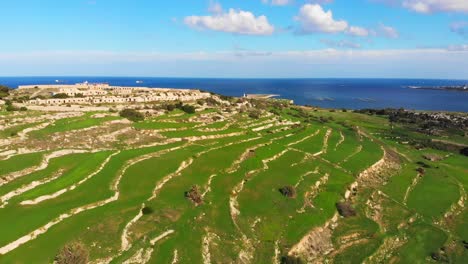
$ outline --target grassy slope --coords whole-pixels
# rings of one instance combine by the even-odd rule
[[[216,234],[217,238],[210,248],[212,261],[220,263],[236,261],[243,246],[241,239],[243,233],[254,245],[253,260],[257,263],[269,263],[274,255],[274,245],[278,240],[282,254],[313,228],[321,225],[336,213],[335,203],[342,199],[346,189],[359,173],[382,158],[382,150],[378,142],[365,137],[360,141],[356,131],[340,124],[356,125],[378,138],[386,145],[406,155],[412,160],[402,159],[402,169],[390,178],[387,184],[377,187],[389,196],[382,201],[385,212],[382,222],[378,223],[366,217],[366,202],[372,192],[372,188],[360,190],[356,201],[357,217],[341,219],[333,233],[333,243],[338,246],[342,237],[358,232],[362,241],[339,251],[333,258],[336,263],[360,263],[375,253],[387,238],[404,236],[409,239],[402,246],[393,250],[391,258],[397,263],[422,263],[435,251],[447,243],[449,236],[459,242],[468,239],[466,228],[468,213],[464,210],[454,218],[447,230],[434,224],[460,197],[460,185],[468,189],[467,157],[454,155],[440,162],[427,162],[431,167],[409,194],[407,206],[402,203],[407,189],[416,175],[417,161],[422,161],[421,152],[385,139],[389,126],[383,118],[351,113],[320,111],[309,113],[313,116],[333,117],[334,121],[322,124],[314,122],[305,127],[274,133],[263,131],[257,133],[249,132],[239,136],[200,141],[178,150],[140,162],[130,167],[123,176],[119,186],[120,196],[117,201],[72,217],[53,227],[45,234],[0,258],[1,263],[27,263],[50,262],[59,248],[69,241],[80,240],[89,246],[92,259],[117,256],[120,248],[120,236],[124,227],[139,211],[143,202],[155,211],[144,216],[132,226],[130,236],[132,247],[114,260],[115,264],[127,259],[139,250],[151,248],[148,241],[169,229],[174,229],[175,233],[156,243],[149,263],[171,263],[174,250],[178,251],[180,263],[200,263],[202,259],[202,238],[208,233]],[[110,186],[120,172],[125,162],[143,155],[184,144],[180,142],[162,146],[123,151],[112,158],[100,173],[74,190],[35,206],[19,207],[18,202],[54,192],[69,186],[90,174],[113,152],[72,155],[54,159],[46,169],[21,178],[0,188],[0,196],[36,180],[45,179],[64,169],[64,176],[12,199],[7,207],[0,209],[0,226],[16,228],[2,228],[1,246],[41,226],[60,214],[81,206],[105,199],[113,195]],[[219,122],[196,128],[193,122],[175,123],[159,121],[185,121],[192,116],[176,111],[135,125],[139,129],[187,128],[185,130],[162,133],[168,137],[184,137],[208,135],[220,135],[242,131],[245,126],[259,127],[271,118],[253,120],[241,115],[235,117],[239,128],[229,128],[221,131],[201,132],[203,128],[223,128],[228,122]],[[116,118],[101,118],[93,119],[87,116],[56,121],[55,125],[33,133],[37,137],[54,133],[91,127]],[[17,156],[7,161],[0,161],[0,175],[37,165],[42,158],[42,153]],[[229,197],[234,187],[253,170],[259,171],[249,177],[238,197],[241,214],[234,223],[230,218]],[[147,201],[157,183],[176,170],[182,162],[194,158],[193,164],[163,186],[155,200]],[[209,178],[215,174],[202,205],[196,206],[184,197],[184,192],[197,184],[203,192],[207,190]],[[330,176],[311,199],[314,207],[306,207],[303,213],[298,212],[304,204],[306,192],[327,172]],[[327,129],[332,129],[327,151],[322,157],[329,162],[342,165],[343,170],[317,158],[305,158],[305,152],[313,154],[321,151]],[[254,146],[258,146],[255,154],[242,162],[234,173],[226,171],[241,154]],[[268,168],[264,171],[262,160],[272,157],[286,149],[291,144],[311,135],[319,129],[319,134],[293,145],[288,152],[268,164]],[[281,186],[297,184],[295,199],[283,197],[278,190]],[[462,263],[467,256],[457,243],[456,250],[449,254],[454,263]],[[281,117],[294,121],[302,119],[288,115],[296,111],[284,110]],[[413,224],[400,225],[416,214],[417,219]],[[200,156],[196,154],[212,148],[217,148]],[[361,144],[362,151],[351,156]],[[341,131],[345,140],[336,148],[341,138]],[[257,219],[262,220],[252,228]]]

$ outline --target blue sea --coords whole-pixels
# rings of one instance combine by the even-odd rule
[[[205,90],[225,95],[236,96],[259,93],[264,94],[278,94],[282,98],[294,100],[295,104],[317,106],[327,108],[344,108],[351,109],[374,108],[400,108],[420,110],[435,110],[468,112],[468,92],[442,91],[413,89],[409,86],[437,86],[460,85],[468,84],[468,80],[435,80],[413,79],[224,79],[202,78],[173,78],[127,77],[0,77],[0,84],[6,85],[15,88],[19,85],[36,84],[55,84],[57,79],[61,83],[72,84],[85,81],[92,82],[102,82],[120,86],[136,86],[178,88],[192,88]],[[136,81],[143,81],[137,85]]]

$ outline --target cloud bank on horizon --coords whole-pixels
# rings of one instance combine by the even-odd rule
[[[5,15],[0,18],[0,28],[4,40],[0,44],[0,72],[4,75],[129,75],[207,77],[390,77],[451,78],[468,79],[468,32],[468,0],[262,0],[240,1],[217,0],[192,1],[178,0],[161,2],[148,0],[134,1],[117,0],[71,1],[44,0],[39,3],[33,0],[24,0],[28,4],[11,1],[0,2],[0,9],[5,10]]]

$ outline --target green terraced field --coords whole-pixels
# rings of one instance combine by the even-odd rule
[[[348,112],[306,109],[288,106],[279,109],[277,115],[264,111],[258,120],[241,111],[201,110],[192,115],[177,111],[153,117],[139,123],[131,123],[114,114],[99,116],[93,113],[51,119],[41,112],[31,112],[32,119],[9,127],[0,133],[0,159],[0,263],[52,263],[58,252],[67,244],[80,243],[88,253],[90,263],[430,263],[435,262],[468,263],[468,212],[465,207],[468,185],[468,158],[457,153],[426,148],[418,149],[390,138],[393,133],[402,133],[403,127],[397,127],[393,132],[386,118]],[[438,161],[427,161],[422,155],[434,152],[443,158]],[[19,119],[11,114],[1,112],[0,122],[7,124],[9,119]],[[20,136],[15,134],[45,124]],[[290,194],[282,193],[287,186]]]

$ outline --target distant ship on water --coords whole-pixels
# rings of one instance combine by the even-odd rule
[[[138,84],[142,84],[144,82],[140,80],[137,80],[136,83]]]

